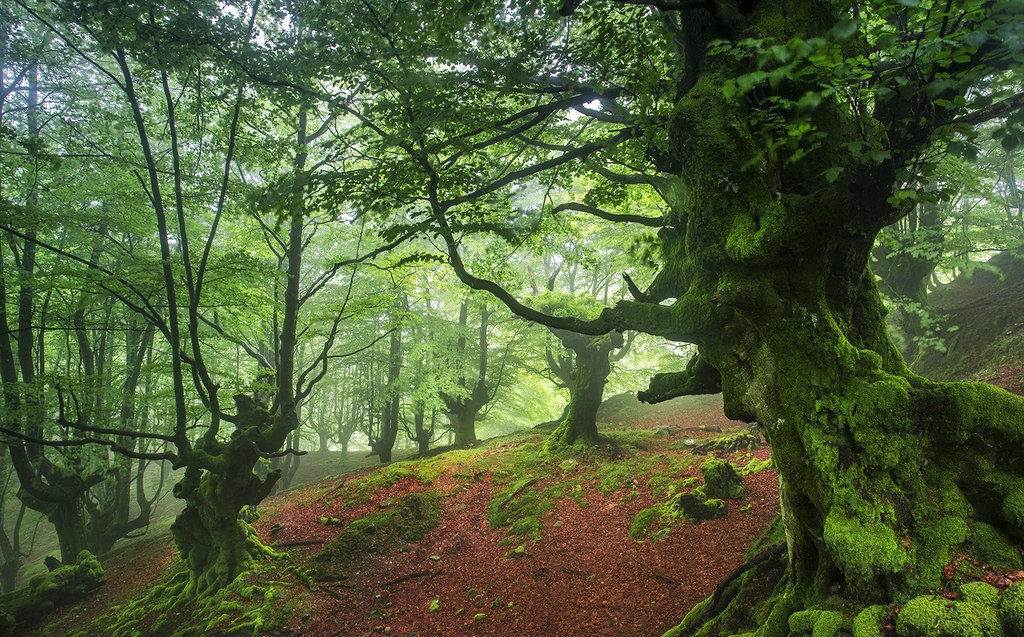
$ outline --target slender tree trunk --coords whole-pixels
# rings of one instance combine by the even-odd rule
[[[401,331],[397,327],[391,333],[389,341],[389,363],[387,381],[387,398],[381,420],[381,432],[375,444],[375,450],[379,455],[380,463],[391,463],[394,445],[397,438],[399,423],[401,394],[397,384],[401,373],[402,360],[401,341]]]

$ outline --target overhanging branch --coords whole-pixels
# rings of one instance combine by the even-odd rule
[[[664,218],[649,217],[642,215],[614,213],[596,207],[574,202],[569,202],[558,205],[551,210],[552,214],[568,210],[582,212],[610,221],[617,222],[636,223],[650,227],[659,228],[664,225]]]

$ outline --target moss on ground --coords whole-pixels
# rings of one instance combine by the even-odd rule
[[[437,493],[429,492],[409,494],[390,507],[351,522],[340,531],[335,539],[326,545],[312,560],[314,575],[317,579],[327,580],[342,577],[352,563],[363,559],[370,555],[380,554],[404,543],[418,542],[437,525],[440,511]]]
[[[998,570],[1015,570],[1023,567],[1021,551],[1007,535],[998,529],[988,524],[976,521],[972,526],[969,541],[969,546],[972,554],[982,562]]]
[[[17,627],[38,621],[60,606],[67,605],[92,593],[106,582],[106,577],[102,567],[96,558],[88,551],[83,550],[79,554],[74,564],[58,568],[51,572],[35,576],[30,581],[28,585],[6,594],[0,595],[0,635],[7,637],[14,634]]]
[[[556,455],[544,450],[544,438],[530,432],[485,441],[476,447],[388,465],[343,481],[326,481],[292,494],[301,502],[322,499],[343,507],[370,502],[385,490],[407,479],[415,486],[428,486],[433,489],[394,499],[391,506],[343,526],[335,539],[311,560],[312,572],[299,567],[282,567],[283,554],[266,554],[246,573],[211,596],[200,598],[188,594],[188,574],[180,565],[165,576],[163,582],[126,605],[117,608],[81,630],[81,635],[192,634],[275,634],[286,631],[296,618],[309,613],[315,578],[327,580],[346,576],[354,563],[422,539],[439,522],[441,493],[435,491],[440,476],[457,491],[470,484],[490,483],[493,491],[487,513],[491,524],[509,530],[505,543],[526,553],[531,541],[540,537],[545,514],[555,508],[560,500],[573,497],[579,506],[586,506],[591,484],[606,497],[627,498],[645,489],[666,500],[659,511],[650,513],[642,528],[657,532],[660,514],[667,511],[674,522],[680,517],[678,510],[665,506],[694,486],[695,478],[687,478],[695,461],[692,455],[650,452],[655,443],[665,450],[667,442],[654,440],[652,431],[632,430],[611,433],[604,444],[569,449]]]
[[[725,461],[715,458],[708,458],[700,467],[705,482],[700,486],[689,491],[684,491],[685,487],[693,485],[693,479],[683,480],[674,495],[654,506],[640,511],[635,515],[630,531],[630,536],[634,539],[641,540],[657,530],[670,528],[675,521],[682,519],[697,522],[724,516],[727,512],[723,498],[733,499],[741,497],[743,492],[742,479],[732,465]]]
[[[962,601],[951,600],[935,596],[919,596],[904,604],[896,620],[896,633],[898,637],[1000,637],[1003,633],[996,609],[990,606]]]

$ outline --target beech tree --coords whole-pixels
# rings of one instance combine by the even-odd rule
[[[271,550],[260,543],[241,511],[260,502],[274,487],[282,472],[257,473],[258,464],[295,451],[284,446],[299,426],[299,406],[324,375],[351,298],[356,265],[386,251],[388,246],[366,246],[360,224],[330,237],[330,249],[309,250],[314,236],[323,237],[341,212],[325,205],[325,189],[311,183],[323,160],[310,148],[337,120],[328,110],[314,111],[287,91],[254,93],[205,40],[245,50],[252,47],[260,10],[258,2],[239,14],[223,15],[216,3],[199,6],[108,3],[67,6],[22,4],[19,19],[49,36],[61,53],[78,61],[97,87],[82,101],[101,114],[68,136],[83,136],[98,153],[94,159],[125,180],[138,196],[122,210],[101,207],[99,231],[91,228],[97,252],[60,244],[34,232],[40,220],[32,200],[24,205],[30,225],[6,224],[2,230],[25,246],[25,255],[45,254],[91,282],[91,290],[130,311],[147,326],[145,340],[133,344],[131,381],[137,383],[142,356],[156,334],[171,366],[166,378],[173,394],[172,424],[166,431],[143,430],[126,421],[111,427],[90,420],[90,404],[64,394],[59,403],[60,424],[79,433],[74,442],[47,439],[40,421],[27,419],[4,429],[24,490],[41,500],[44,488],[76,499],[106,476],[103,466],[69,467],[40,462],[38,466],[54,475],[34,475],[28,463],[48,448],[83,447],[105,459],[108,449],[141,462],[165,461],[185,471],[173,491],[186,505],[170,528],[188,573],[161,592],[168,603],[221,589]],[[6,288],[0,275],[0,359],[7,402],[27,402],[13,393],[17,354],[23,385],[30,386],[35,370],[31,346],[9,347]],[[117,214],[144,219],[127,247],[102,227]],[[253,382],[240,382],[221,354],[237,346],[253,360]],[[30,324],[32,280],[21,276],[19,327]],[[287,38],[300,38],[302,25],[265,21],[261,28]],[[75,325],[84,365],[93,360],[85,330]],[[262,293],[242,283],[241,275],[262,277]],[[99,257],[106,250],[125,257],[115,268]],[[54,506],[56,516],[76,515],[82,506]],[[299,357],[301,335],[313,343],[307,361]],[[275,264],[268,268],[258,246],[264,239]],[[104,136],[103,126],[118,127],[118,136]],[[272,310],[259,317],[256,299]],[[260,134],[246,135],[242,130],[260,124]],[[237,390],[228,400],[222,394],[230,387]],[[126,386],[125,396],[134,396],[135,386]],[[86,533],[69,533],[80,543]],[[319,258],[303,264],[312,251]]]
[[[367,36],[345,42],[351,51],[380,39],[366,73],[386,97],[358,115],[402,163],[385,171],[420,178],[405,190],[445,243],[451,265],[465,284],[494,294],[519,315],[555,328],[594,334],[627,327],[698,345],[699,356],[685,373],[661,380],[678,394],[723,390],[726,416],[762,425],[778,470],[788,551],[784,572],[769,600],[747,615],[742,591],[754,568],[715,605],[695,608],[677,633],[736,632],[736,620],[758,635],[785,635],[804,622],[880,624],[886,603],[903,603],[902,622],[936,619],[929,591],[941,587],[942,567],[960,553],[984,559],[996,545],[1009,555],[1024,533],[1024,478],[1019,469],[1024,430],[1024,399],[982,383],[934,383],[911,372],[885,331],[885,311],[868,261],[877,233],[906,215],[925,188],[936,155],[956,149],[980,122],[1002,119],[1011,141],[1020,139],[1020,15],[1012,2],[651,2],[574,0],[557,5],[473,5],[428,23],[413,5],[368,6],[336,18]],[[524,303],[491,278],[474,274],[459,254],[462,234],[501,225],[490,210],[500,190],[549,175],[586,157],[585,167],[614,181],[655,186],[667,203],[659,237],[661,270],[651,286],[592,320],[548,315]],[[990,602],[952,601],[959,611],[995,618]],[[576,209],[633,222],[617,213],[583,205]],[[583,113],[587,125],[561,115],[570,108]]]

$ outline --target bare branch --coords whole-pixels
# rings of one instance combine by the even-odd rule
[[[570,210],[582,212],[610,221],[636,223],[650,227],[659,228],[664,226],[664,218],[648,217],[643,215],[623,214],[610,212],[591,206],[574,202],[569,202],[558,205],[550,211],[556,213],[566,210]]]
[[[180,460],[177,455],[169,452],[157,453],[151,453],[137,452],[127,448],[113,441],[100,438],[81,438],[69,440],[47,440],[26,435],[0,425],[0,433],[14,439],[38,445],[54,447],[74,447],[95,444],[108,447],[119,454],[136,459],[151,460],[165,460],[176,464]]]

